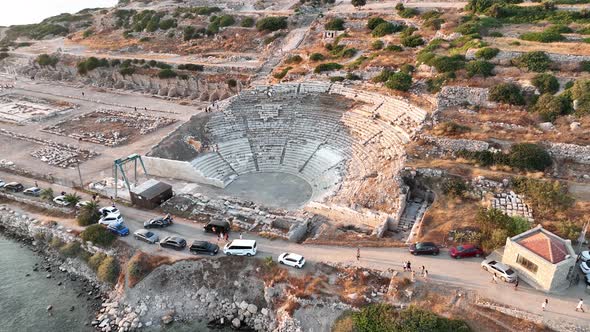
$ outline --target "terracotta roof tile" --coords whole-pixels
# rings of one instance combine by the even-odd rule
[[[558,263],[564,260],[569,253],[563,240],[555,236],[545,233],[540,230],[516,241],[518,243],[528,249],[550,262],[554,264]]]

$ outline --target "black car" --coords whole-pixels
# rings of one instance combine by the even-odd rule
[[[417,242],[409,246],[409,252],[414,255],[425,254],[438,255],[439,253],[439,249],[437,245],[435,243],[431,242]]]
[[[172,225],[173,221],[171,217],[157,217],[159,218],[154,218],[149,220],[149,221],[144,222],[144,228],[161,228],[166,227]]]
[[[217,234],[223,233],[226,234],[230,231],[230,225],[228,221],[220,220],[214,220],[216,221],[211,221],[207,223],[204,227],[204,231],[207,232],[211,232]]]
[[[175,237],[169,236],[160,241],[160,246],[162,247],[174,249],[179,250],[181,250],[185,248],[187,244],[185,240],[179,237]]]
[[[24,190],[24,186],[22,184],[15,182],[12,182],[5,184],[3,188],[5,190],[15,192],[19,192]]]
[[[189,249],[190,252],[196,255],[197,254],[207,254],[213,256],[217,254],[219,250],[219,246],[215,244],[209,242],[203,241],[194,241],[191,245]]]

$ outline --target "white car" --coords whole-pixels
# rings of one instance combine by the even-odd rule
[[[6,183],[4,181],[0,180],[0,187],[3,187]]]
[[[25,189],[23,192],[23,194],[30,196],[32,196],[36,197],[40,196],[41,190],[40,188],[36,187],[32,187]]]
[[[588,250],[581,252],[579,257],[582,262],[590,262],[590,251]]]
[[[80,201],[74,206],[79,209],[91,203],[90,201]]]
[[[69,206],[70,204],[70,202],[68,202],[65,200],[65,196],[61,195],[56,197],[53,200],[54,203],[58,205],[65,206]]]
[[[590,274],[590,262],[586,261],[588,262],[581,262],[579,266],[581,270],[584,274]]]
[[[108,216],[113,216],[117,217],[121,215],[120,210],[117,208],[113,206],[107,206],[99,209],[99,213],[103,216],[105,217]]]
[[[278,261],[279,263],[300,269],[304,266],[305,262],[305,260],[303,256],[297,254],[291,253],[283,253],[279,256]]]
[[[518,277],[516,272],[509,266],[500,262],[493,260],[484,260],[481,264],[482,268],[490,273],[495,275],[505,282],[515,282]]]
[[[103,216],[103,217],[99,219],[99,224],[109,226],[107,225],[122,223],[124,222],[123,218],[121,216],[107,215],[108,216]]]

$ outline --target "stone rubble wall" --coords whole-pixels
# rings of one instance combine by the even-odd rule
[[[493,107],[495,103],[488,101],[489,96],[489,92],[487,88],[468,87],[460,86],[444,86],[438,94],[437,97],[437,110],[443,110],[449,107],[470,105],[474,106]]]
[[[423,135],[422,138],[426,141],[434,144],[444,151],[447,152],[457,152],[461,150],[474,151],[483,151],[489,149],[489,143],[484,141],[463,139],[454,139],[443,137],[438,137],[427,135]]]
[[[573,161],[577,163],[586,164],[590,164],[590,146],[585,146],[573,144],[561,143],[548,143],[548,151],[554,158],[559,159],[565,159]]]
[[[533,214],[532,208],[524,202],[524,198],[521,196],[511,191],[507,193],[502,193],[496,194],[490,202],[490,208],[497,209],[501,211],[505,214],[512,217],[521,217],[528,220],[532,223],[534,223]]]

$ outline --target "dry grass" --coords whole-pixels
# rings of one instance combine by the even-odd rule
[[[129,287],[133,287],[152,271],[158,267],[165,264],[171,264],[172,262],[169,257],[161,256],[155,256],[149,255],[141,251],[137,251],[131,258],[127,263],[128,269],[128,277]],[[129,268],[130,266],[135,266],[137,273],[130,273]]]

